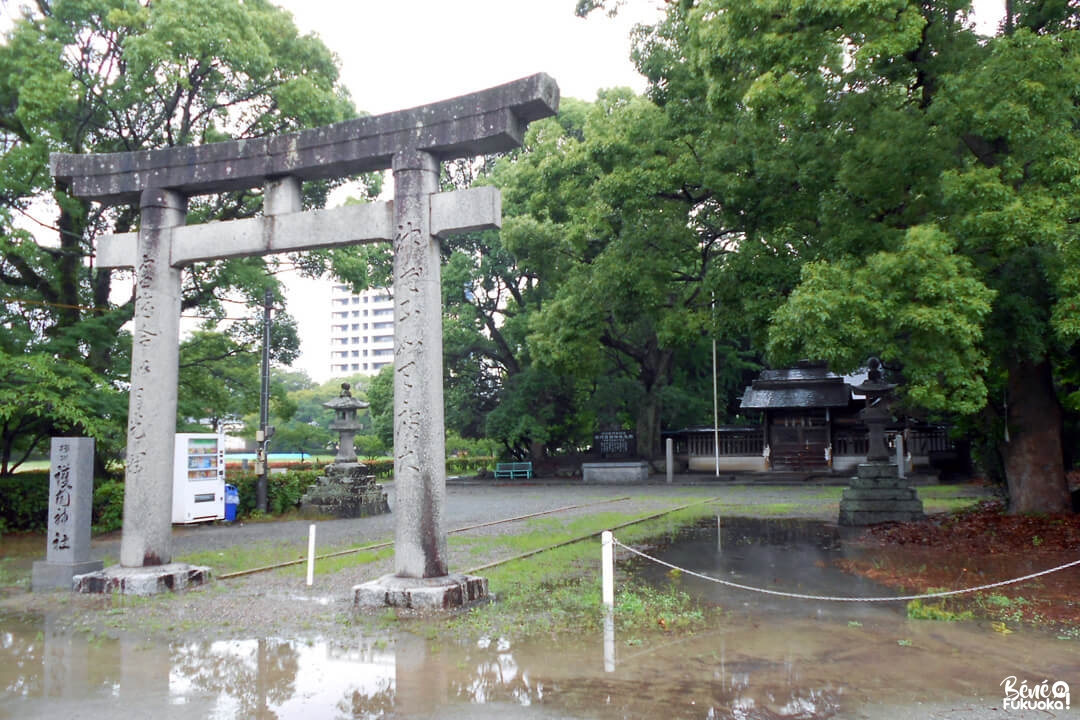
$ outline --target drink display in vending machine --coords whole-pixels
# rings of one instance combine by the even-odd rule
[[[224,435],[199,433],[176,433],[175,446],[172,523],[193,523],[225,519],[225,450]]]

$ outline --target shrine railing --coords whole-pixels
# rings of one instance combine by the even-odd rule
[[[745,431],[724,431],[718,434],[720,457],[730,457],[761,456],[764,449],[764,442],[761,431],[756,429],[749,429]],[[675,444],[675,454],[681,456],[702,457],[714,456],[716,446],[715,442],[716,436],[711,432],[702,432],[678,437]]]

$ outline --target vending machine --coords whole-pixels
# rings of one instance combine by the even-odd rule
[[[188,433],[177,433],[175,443],[172,523],[193,523],[225,519],[225,439],[223,434]]]

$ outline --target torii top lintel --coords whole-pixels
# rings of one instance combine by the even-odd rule
[[[391,168],[392,157],[400,151],[417,150],[445,159],[505,151],[520,146],[528,122],[556,114],[560,90],[552,77],[541,73],[482,91],[410,109],[345,121],[327,126],[272,137],[132,152],[78,155],[55,153],[50,158],[51,174],[69,186],[73,195],[108,204],[138,202],[141,192],[148,189],[170,189],[190,196],[256,187],[273,178],[291,176],[304,180],[335,178]]]

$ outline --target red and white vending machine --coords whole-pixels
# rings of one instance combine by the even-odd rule
[[[191,433],[177,433],[175,443],[172,523],[193,523],[225,519],[225,439],[223,434]]]

